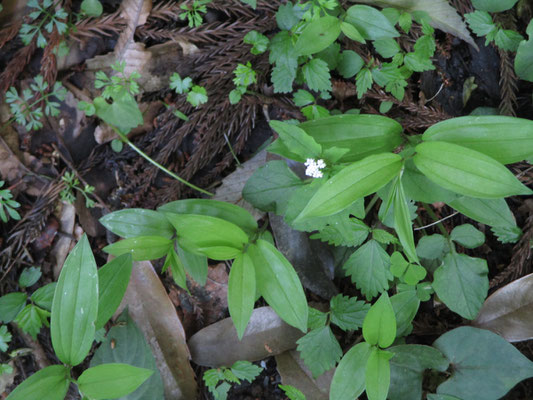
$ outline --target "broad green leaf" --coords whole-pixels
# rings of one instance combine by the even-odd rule
[[[330,391],[330,400],[352,400],[360,395],[365,389],[365,373],[367,362],[373,348],[367,342],[362,342],[353,347],[344,355],[336,369],[332,381]]]
[[[424,236],[420,239],[417,245],[417,255],[421,258],[432,260],[438,260],[443,258],[445,254],[449,252],[450,250],[448,242],[445,237],[439,234],[430,235]]]
[[[530,34],[530,40],[521,42],[518,47],[514,63],[514,68],[516,73],[519,78],[533,83],[533,39]]]
[[[508,10],[512,8],[516,4],[518,0],[472,0],[472,4],[475,9],[484,11],[493,12],[500,12]]]
[[[63,363],[73,366],[80,364],[87,355],[93,343],[95,331],[95,323],[98,311],[98,280],[96,264],[86,235],[84,235],[68,256],[61,271],[55,291],[52,307],[51,323],[50,325],[52,344],[57,356]]]
[[[177,285],[187,291],[186,276],[185,268],[181,260],[172,247],[166,256],[162,271],[166,271],[170,267],[173,279],[176,284]]]
[[[4,323],[8,323],[12,321],[24,307],[26,305],[27,295],[21,292],[13,292],[0,297],[0,320]]]
[[[186,250],[195,253],[203,254],[210,258],[220,260],[232,259],[243,250],[244,246],[248,243],[248,235],[238,226],[220,218],[203,215],[164,213],[177,231],[179,244]]]
[[[464,224],[455,227],[450,234],[450,238],[462,246],[466,248],[472,249],[481,246],[485,241],[485,235],[480,231],[470,224]]]
[[[263,240],[259,239],[256,243],[249,246],[247,252],[250,256],[255,268],[257,288],[267,302],[285,322],[305,332],[307,331],[307,324],[308,310],[306,297],[299,279],[294,269],[287,259],[271,244]]]
[[[490,157],[471,149],[451,143],[437,142],[423,142],[416,147],[417,153],[414,157],[414,162],[418,169],[430,179],[445,188],[467,196],[482,198],[499,198],[514,195],[533,193],[530,189],[523,185],[507,168]]]
[[[504,116],[464,116],[446,120],[438,123],[427,129],[421,138],[425,141],[440,141],[452,143],[480,152],[504,164],[514,163],[525,160],[533,154],[533,121],[526,119]]]
[[[447,370],[449,362],[440,351],[432,347],[423,345],[400,345],[389,348],[388,351],[394,353],[394,357],[390,360],[391,373],[391,377],[388,400],[418,400],[422,399],[422,390],[423,374],[426,369],[431,369],[442,372]]]
[[[265,211],[272,211],[279,215],[285,213],[290,195],[294,190],[304,183],[290,170],[285,161],[271,161],[258,169],[246,183],[242,192],[244,199],[249,202],[255,207]]]
[[[394,39],[390,38],[383,38],[374,41],[373,44],[375,49],[382,57],[387,58],[391,58],[398,53],[401,49],[398,43]]]
[[[32,267],[28,268],[23,269],[19,278],[19,286],[23,287],[23,288],[32,286],[33,285],[39,280],[42,274],[40,268]]]
[[[95,324],[95,329],[97,330],[103,327],[112,316],[120,304],[128,286],[133,265],[131,254],[126,253],[114,259],[106,264],[98,270],[98,312]]]
[[[255,268],[251,258],[247,253],[237,255],[233,263],[229,274],[228,291],[228,302],[229,312],[236,328],[239,339],[241,340],[249,320],[252,314],[254,306],[256,294],[256,285]]]
[[[340,294],[333,297],[330,301],[331,322],[346,331],[351,330],[356,330],[362,327],[364,319],[371,306],[363,301],[358,301],[356,297],[350,297]]]
[[[342,33],[348,37],[349,38],[353,40],[364,44],[365,40],[361,34],[354,25],[351,24],[346,22],[341,22],[341,25],[340,25]]]
[[[337,17],[329,16],[324,16],[312,21],[304,28],[295,45],[295,50],[298,55],[309,55],[317,53],[323,50],[336,40],[341,31],[340,21]]]
[[[209,199],[185,199],[168,203],[158,208],[158,211],[166,213],[206,215],[223,219],[233,223],[245,231],[251,233],[257,231],[257,223],[252,215],[245,209],[236,205],[227,202]]]
[[[91,360],[90,366],[94,367],[98,365],[113,363],[122,363],[131,365],[136,367],[145,368],[154,372],[142,385],[133,392],[128,395],[121,397],[122,400],[144,400],[148,398],[151,400],[164,400],[164,389],[162,380],[150,347],[147,342],[142,332],[128,314],[126,307],[117,320],[115,325],[110,329],[105,339],[95,353]]]
[[[364,64],[364,60],[353,50],[346,50],[341,53],[336,69],[343,78],[348,79],[354,76],[360,71]]]
[[[36,290],[31,296],[31,301],[35,303],[38,306],[48,311],[51,311],[53,299],[55,288],[57,284],[56,282],[52,282]]]
[[[412,159],[408,159],[405,163],[405,167],[402,176],[402,182],[406,196],[415,201],[419,201],[430,204],[437,202],[447,202],[452,201],[461,196],[456,193],[443,188],[429,179],[416,168]]]
[[[102,399],[119,398],[128,394],[134,391],[154,373],[148,369],[135,367],[127,364],[117,363],[109,363],[92,367],[84,371],[77,380],[77,384],[79,389],[84,395],[96,400]]]
[[[390,360],[394,355],[393,353],[374,348],[368,358],[365,372],[366,392],[368,400],[386,400],[390,384]]]
[[[401,179],[398,179],[394,187],[394,191],[392,204],[394,211],[394,227],[404,251],[411,263],[419,263],[415,248],[414,237],[410,213],[406,197],[405,196]]]
[[[436,270],[434,274],[434,278],[433,287],[436,293],[449,309],[468,319],[474,319],[477,315],[487,295],[489,284],[487,275],[488,271],[487,262],[482,259],[470,257],[464,254],[450,253],[443,259],[443,265]]]
[[[5,400],[28,400],[32,399],[47,400],[64,400],[70,384],[69,370],[66,366],[60,365],[54,365],[45,368],[37,372],[25,380],[14,389]]]
[[[478,222],[495,227],[515,227],[516,223],[513,215],[507,204],[505,199],[481,199],[464,196],[452,201],[446,203],[450,205],[450,206],[468,217]]]
[[[321,146],[309,135],[302,129],[295,125],[281,121],[271,121],[270,126],[280,137],[284,145],[293,153],[297,154],[304,159],[311,158],[318,158],[322,150]]]
[[[390,22],[381,12],[374,8],[364,5],[354,5],[347,10],[346,22],[351,23],[366,40],[375,40],[383,38],[391,38],[401,36]]]
[[[98,221],[114,234],[124,238],[131,238],[141,236],[162,236],[168,239],[172,238],[176,232],[164,215],[155,211],[146,209],[124,209],[126,210],[115,211],[104,216]]]
[[[400,171],[402,164],[402,160],[401,156],[391,153],[380,154],[369,156],[346,167],[327,181],[317,192],[300,214],[297,219],[302,219],[306,217],[329,216],[341,211],[349,206],[355,201],[377,191],[386,184]]]
[[[103,251],[115,256],[119,256],[128,253],[130,253],[134,261],[153,260],[160,258],[166,255],[173,244],[173,241],[163,236],[139,236],[118,241],[103,248]]]
[[[37,339],[37,335],[43,325],[48,326],[48,318],[51,314],[49,312],[38,307],[32,304],[28,304],[16,317],[14,321],[23,331],[31,335],[35,341]]]
[[[396,336],[401,337],[410,334],[412,327],[411,323],[418,311],[420,303],[420,301],[415,290],[409,290],[395,294],[390,299],[391,304],[394,311],[397,328]]]
[[[496,334],[486,330],[469,327],[460,327],[444,334],[435,341],[433,346],[441,351],[453,365],[452,376],[438,387],[437,393],[455,396],[461,399],[476,400],[494,400],[502,398],[509,390],[519,382],[533,376],[533,364],[511,344]]]
[[[208,273],[208,266],[207,257],[204,255],[198,255],[185,250],[177,242],[177,253],[185,269],[190,276],[198,283],[203,286],[206,282]]]
[[[143,116],[135,99],[131,94],[126,93],[117,100],[110,104],[102,97],[96,97],[93,102],[96,111],[96,115],[105,122],[110,125],[118,128],[124,132],[128,132],[132,129],[143,123]]]
[[[342,356],[342,350],[337,340],[333,334],[329,326],[324,326],[319,328],[312,330],[297,341],[298,345],[297,349],[300,353],[301,358],[304,360],[305,364],[310,370],[315,378],[334,367]]]
[[[276,13],[276,21],[278,25],[279,29],[289,31],[295,24],[299,22],[300,18],[295,11],[295,8],[291,1],[286,4],[281,4],[278,9]]]
[[[396,337],[396,322],[395,313],[388,296],[387,292],[383,292],[379,299],[372,305],[365,318],[363,325],[363,336],[366,342],[372,345],[377,345],[382,348],[385,348],[391,345]]]
[[[370,300],[378,294],[389,288],[389,280],[393,280],[393,276],[389,269],[390,265],[390,258],[386,251],[381,247],[379,243],[374,240],[370,240],[354,252],[345,263],[343,267],[347,274],[351,276],[352,282],[356,284],[357,288],[366,296],[367,300]]]
[[[359,160],[369,155],[392,151],[402,143],[402,126],[396,121],[385,116],[365,114],[343,114],[302,123],[298,125],[311,136],[322,146],[323,151],[333,147],[351,149],[346,153],[337,161],[342,162],[351,162]]]
[[[99,0],[83,0],[80,7],[81,11],[88,15],[90,17],[98,17],[102,14],[103,10],[102,4],[101,4]]]

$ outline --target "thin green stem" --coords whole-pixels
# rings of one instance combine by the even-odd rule
[[[447,231],[438,217],[427,203],[423,203],[422,204],[424,208],[428,214],[435,222],[439,221],[437,225],[441,233],[449,240],[449,235]]]
[[[154,160],[147,155],[140,149],[131,142],[127,137],[127,136],[122,133],[116,128],[112,127],[114,131],[118,134],[121,140],[129,146],[141,156],[146,159],[146,160],[166,173],[170,176],[187,186],[204,194],[209,196],[213,196],[214,194],[196,186],[180,177],[176,174]]]
[[[379,198],[379,197],[376,192],[373,197],[367,206],[366,205],[365,211],[365,215],[367,215],[370,210],[375,204]]]

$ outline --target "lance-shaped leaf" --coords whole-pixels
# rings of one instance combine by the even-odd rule
[[[93,343],[95,331],[95,325],[98,309],[98,278],[96,264],[86,235],[84,235],[68,256],[61,271],[56,288],[52,305],[51,326],[50,325],[52,344],[57,356],[63,363],[74,366],[80,364],[87,355]]]
[[[154,260],[165,256],[172,247],[173,243],[172,240],[162,236],[139,236],[117,241],[114,243],[103,248],[104,251],[111,255],[118,256],[128,253],[130,253],[134,261]]]
[[[257,288],[267,302],[285,322],[305,332],[307,331],[308,306],[303,288],[297,275],[292,266],[288,261],[272,244],[260,239],[254,244],[250,245],[247,252],[251,258],[255,268]]]
[[[45,368],[35,373],[16,387],[5,400],[24,400],[35,399],[58,400],[64,400],[70,383],[69,371],[67,367],[62,365],[54,365]]]
[[[452,143],[474,150],[489,156],[502,164],[508,164],[522,161],[533,155],[533,121],[527,119],[505,116],[465,116],[446,120],[438,123],[427,129],[421,138],[425,141],[440,141]]]
[[[242,252],[245,244],[248,243],[248,235],[238,226],[220,218],[203,215],[166,213],[165,215],[176,229],[178,233],[178,240],[183,249],[195,253],[203,254],[212,259],[221,260],[232,259]]]
[[[467,196],[482,198],[498,198],[521,194],[525,195],[533,193],[530,189],[523,185],[507,168],[490,157],[471,149],[451,143],[441,142],[423,142],[416,147],[417,154],[413,157],[416,167],[431,180],[445,188]]]
[[[327,15],[312,21],[304,28],[295,45],[295,52],[299,55],[309,55],[317,53],[325,49],[337,39],[341,31],[341,21],[336,17]]]
[[[239,339],[242,339],[245,330],[253,311],[256,295],[256,284],[255,269],[252,260],[248,254],[244,253],[237,256],[233,262],[229,275],[228,290],[228,305],[230,314],[236,328]]]
[[[392,202],[394,209],[394,227],[406,255],[411,263],[419,263],[415,247],[414,238],[410,214],[402,183],[402,180],[398,179],[394,188],[393,200]]]
[[[472,219],[487,225],[498,227],[515,227],[516,223],[513,215],[505,199],[481,199],[463,196],[447,203],[453,208]]]
[[[367,314],[363,323],[363,336],[366,342],[372,345],[377,345],[383,348],[385,348],[391,345],[396,337],[396,322],[395,313],[390,301],[390,299],[387,292],[383,292],[379,299],[373,304]]]
[[[365,371],[366,393],[369,400],[386,400],[388,394],[390,383],[390,360],[395,354],[388,351],[381,350],[377,348],[373,348],[367,362]]]
[[[344,356],[337,367],[331,384],[330,395],[330,400],[352,400],[360,395],[365,389],[365,373],[367,362],[373,348],[367,342],[362,342],[351,348]]]
[[[271,121],[270,124],[271,128],[278,133],[284,145],[290,152],[300,156],[302,161],[308,158],[318,158],[322,150],[321,145],[316,142],[314,138],[309,135],[302,129],[295,125],[286,122],[278,121]]]
[[[127,209],[113,212],[106,215],[99,220],[102,225],[115,234],[124,238],[129,238],[141,236],[162,236],[169,239],[175,234],[175,230],[165,217],[164,215],[155,211],[146,209]]]
[[[315,217],[332,215],[345,209],[358,199],[375,192],[386,184],[400,171],[402,164],[402,157],[392,152],[369,156],[346,167],[327,181],[317,192],[311,199],[295,221],[301,220],[307,217]]]

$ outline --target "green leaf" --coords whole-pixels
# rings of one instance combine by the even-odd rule
[[[100,218],[99,222],[109,230],[115,234],[124,238],[131,238],[141,236],[162,236],[168,239],[172,238],[176,232],[163,214],[152,210],[144,209],[134,208],[130,209],[121,210],[110,213]]]
[[[252,30],[245,35],[243,39],[244,43],[250,44],[253,46],[250,52],[255,55],[261,54],[265,52],[268,48],[269,40],[266,36],[254,30]]]
[[[474,220],[491,226],[502,227],[514,227],[516,224],[514,217],[505,200],[506,199],[480,199],[464,196],[452,201],[448,202],[449,205],[466,216]]]
[[[269,304],[284,321],[304,332],[307,330],[308,307],[304,291],[299,279],[291,264],[273,245],[261,239],[259,239],[256,243],[249,246],[248,251],[255,268],[257,289]]]
[[[419,263],[415,248],[413,232],[410,213],[407,200],[404,193],[403,185],[401,179],[398,179],[395,184],[392,204],[394,209],[394,227],[404,251],[411,263]]]
[[[56,282],[52,282],[36,290],[31,296],[31,301],[40,307],[48,311],[51,311],[54,293],[57,284]]]
[[[241,2],[245,4],[250,5],[251,8],[255,10],[257,6],[257,0],[241,0]]]
[[[390,360],[391,378],[389,392],[389,399],[394,400],[403,400],[422,399],[422,386],[425,369],[431,369],[442,372],[447,370],[449,362],[440,351],[432,347],[423,345],[400,345],[389,348],[388,351],[394,353],[394,357]]]
[[[309,330],[313,330],[321,327],[327,324],[328,314],[320,311],[312,307],[308,307],[309,312],[308,317],[308,328]]]
[[[12,321],[24,307],[26,303],[27,297],[25,293],[18,292],[14,292],[0,297],[0,320],[4,323],[8,323]]]
[[[288,2],[288,3],[280,5],[276,14],[276,19],[278,27],[282,30],[287,31],[291,30],[292,27],[300,21],[300,17],[295,13],[295,8],[292,3],[293,2]]]
[[[36,340],[39,332],[44,323],[48,327],[48,318],[51,313],[32,304],[28,304],[17,316],[14,320],[21,329],[25,332],[29,334]]]
[[[177,72],[173,73],[170,79],[169,87],[175,91],[176,93],[181,94],[187,93],[190,89],[192,85],[192,80],[190,77],[186,77],[182,79],[180,75]]]
[[[495,43],[499,48],[503,50],[515,52],[518,48],[522,40],[524,40],[524,37],[516,31],[510,30],[499,29],[494,39]]]
[[[366,40],[375,40],[383,38],[391,38],[400,36],[398,32],[386,17],[381,12],[374,8],[364,5],[353,5],[347,11],[346,22],[352,24],[361,34]]]
[[[389,299],[394,310],[397,328],[396,336],[400,337],[408,335],[412,329],[411,323],[418,311],[420,303],[416,290],[410,290],[398,293]]]
[[[96,264],[86,235],[84,235],[68,256],[61,271],[55,291],[52,307],[51,326],[51,336],[53,347],[57,356],[63,363],[74,366],[80,364],[87,355],[93,343],[95,331],[95,325],[98,309],[98,280]]]
[[[391,58],[398,53],[401,49],[398,43],[394,39],[390,38],[383,38],[374,41],[373,44],[375,49],[382,57],[387,58]]]
[[[351,330],[356,330],[362,327],[364,319],[371,306],[363,301],[358,301],[356,297],[350,297],[339,294],[331,299],[330,302],[331,322],[346,331]]]
[[[117,324],[110,329],[105,339],[95,353],[91,360],[90,366],[94,367],[98,365],[113,363],[121,363],[147,369],[154,372],[138,389],[126,396],[120,398],[123,400],[143,400],[148,398],[151,400],[164,400],[164,389],[162,380],[150,347],[146,341],[144,335],[128,314],[126,307],[117,320]]]
[[[302,107],[311,104],[315,102],[315,97],[309,92],[305,90],[301,89],[300,89],[296,92],[295,92],[293,96],[293,100],[294,104],[298,107]]]
[[[455,144],[443,142],[423,142],[416,147],[417,153],[414,157],[414,162],[418,169],[430,179],[445,188],[467,196],[482,198],[497,198],[522,194],[531,194],[533,191],[522,184],[509,170],[492,158],[476,151]]]
[[[484,259],[473,258],[463,254],[450,253],[444,258],[443,265],[435,271],[434,276],[433,288],[439,297],[451,310],[468,319],[474,319],[477,315],[487,295],[489,284],[487,275],[488,271],[487,263]]]
[[[102,14],[103,10],[102,4],[101,4],[99,0],[83,0],[80,7],[81,11],[88,15],[90,17],[98,17]]]
[[[330,219],[329,223],[317,233],[311,235],[310,239],[318,239],[322,241],[327,242],[332,245],[353,247],[361,245],[367,237],[370,231],[370,228],[360,220],[354,218],[350,218],[346,215],[337,214],[337,215],[329,217]]]
[[[521,229],[517,226],[511,226],[507,227],[494,227],[490,229],[493,233],[501,243],[516,243],[521,237],[523,233]]]
[[[66,366],[60,365],[54,365],[45,368],[37,372],[25,380],[14,389],[5,400],[28,400],[32,399],[53,400],[64,400],[70,384],[69,375],[69,370]]]
[[[519,78],[533,83],[533,39],[531,34],[530,36],[530,40],[521,42],[518,47],[514,63],[514,68],[516,73]]]
[[[348,79],[353,77],[360,71],[364,64],[364,60],[354,51],[350,50],[346,50],[341,53],[336,69],[343,78]]]
[[[248,235],[238,226],[220,218],[203,215],[165,213],[168,219],[177,230],[179,243],[185,250],[199,254],[203,254],[210,258],[220,260],[232,259],[243,250],[244,246],[248,243]]]
[[[319,143],[324,151],[333,147],[351,149],[346,153],[338,160],[339,163],[352,162],[362,159],[370,155],[391,151],[402,143],[402,127],[398,122],[385,116],[365,114],[347,114],[343,115],[338,115],[313,121],[308,121],[300,124],[299,127],[303,129]]]
[[[408,34],[411,28],[412,24],[412,17],[410,13],[408,12],[402,12],[399,17],[398,23],[404,32]]]
[[[307,63],[302,66],[302,73],[305,81],[307,85],[311,90],[318,91],[328,91],[332,89],[330,78],[329,68],[326,62],[318,58],[314,58]]]
[[[22,288],[29,287],[35,284],[40,278],[42,274],[41,269],[38,267],[32,267],[28,268],[24,268],[19,278],[19,284]]]
[[[346,22],[341,22],[341,25],[340,25],[342,33],[348,37],[349,38],[353,40],[364,44],[366,42],[364,38],[354,25],[351,24]]]
[[[493,20],[489,13],[484,11],[473,11],[475,12],[465,14],[464,17],[470,28],[476,35],[481,36],[485,36],[492,32],[496,27],[494,24]]]
[[[346,208],[356,200],[377,191],[386,184],[400,171],[402,164],[402,159],[400,155],[389,153],[385,153],[367,157],[346,167],[327,181],[324,186],[320,188],[300,214],[297,219],[302,219],[306,217],[312,217],[332,215]]]
[[[294,190],[304,183],[290,170],[285,161],[271,161],[256,170],[250,179],[246,183],[242,192],[243,198],[255,207],[265,211],[272,211],[279,215],[285,213],[290,195]]]
[[[365,67],[358,72],[356,76],[356,84],[357,96],[360,100],[366,92],[372,87],[373,82],[373,78],[372,73],[369,69]]]
[[[187,102],[189,102],[193,107],[197,107],[202,104],[206,103],[208,100],[207,92],[205,88],[197,85],[194,85],[188,93],[187,96]]]
[[[367,342],[362,342],[353,347],[344,355],[336,369],[332,381],[330,391],[330,400],[352,400],[362,394],[365,389],[365,372],[368,359],[372,351],[372,347]]]
[[[516,4],[518,0],[472,0],[472,3],[476,10],[481,10],[491,12],[500,12],[508,10],[512,8]]]
[[[390,260],[389,256],[385,250],[374,240],[370,240],[354,252],[345,263],[343,267],[347,274],[351,276],[351,279],[366,297],[368,301],[389,287],[389,280],[393,280],[393,276],[389,270]]]
[[[283,390],[283,391],[285,395],[290,400],[306,400],[306,396],[298,389],[290,385],[283,385],[279,384],[278,387]]]
[[[173,241],[165,237],[159,236],[139,236],[118,241],[103,248],[104,251],[115,256],[119,256],[128,253],[132,255],[134,261],[153,260],[160,258],[166,255],[173,244]]]
[[[283,143],[288,149],[290,151],[300,156],[305,159],[308,158],[318,158],[323,148],[309,135],[302,129],[295,125],[280,121],[270,121],[271,128],[278,133]]]
[[[427,398],[429,400],[462,400],[454,396],[445,395],[441,394],[432,394],[428,393]]]
[[[203,286],[207,280],[208,270],[208,266],[207,257],[203,255],[198,255],[185,250],[177,243],[176,247],[178,256],[183,264],[186,271],[196,282]]]
[[[256,294],[256,285],[255,268],[251,258],[248,254],[244,253],[237,256],[233,262],[229,275],[228,290],[228,301],[229,313],[236,328],[239,339],[241,340],[249,320],[252,314],[254,306]]]
[[[453,375],[438,387],[437,393],[455,396],[461,399],[478,400],[494,400],[502,398],[509,390],[519,382],[533,376],[533,364],[513,346],[504,339],[496,334],[486,330],[469,327],[460,327],[446,333],[436,340],[433,345],[442,352],[453,365]]]
[[[407,197],[416,201],[419,201],[430,204],[437,202],[449,202],[459,197],[459,195],[438,185],[429,179],[416,168],[412,159],[408,159],[405,163],[405,167],[402,176],[402,183]]]
[[[371,353],[367,361],[365,373],[366,389],[368,400],[386,400],[388,394],[390,382],[390,360],[394,355],[393,353],[374,348]]]
[[[228,221],[238,226],[245,231],[249,233],[253,233],[257,231],[257,223],[254,217],[245,209],[236,205],[227,202],[210,199],[186,199],[184,200],[179,200],[168,203],[158,208],[158,212],[182,214],[192,214],[205,215],[220,218]]]
[[[333,334],[329,326],[325,326],[311,331],[297,341],[298,346],[297,349],[300,353],[301,358],[304,360],[305,364],[311,371],[314,378],[329,370],[335,366],[342,356],[342,350],[337,340]]]
[[[443,121],[436,124],[427,129],[421,138],[425,141],[440,141],[452,143],[480,152],[503,164],[515,163],[526,159],[533,154],[533,121],[525,119],[505,116],[464,116]],[[506,135],[501,135],[501,131],[505,131]]]
[[[95,330],[102,328],[113,315],[120,304],[128,286],[133,265],[131,254],[126,253],[114,259],[106,264],[98,270],[98,312],[95,324]]]
[[[122,132],[127,132],[143,123],[143,117],[138,105],[134,97],[128,93],[127,93],[118,99],[115,99],[111,105],[102,97],[96,97],[93,102],[98,117],[108,124],[119,128]]]
[[[314,20],[307,24],[300,35],[295,45],[295,50],[298,55],[309,55],[317,53],[323,50],[336,40],[341,31],[340,21],[338,18],[331,16],[325,16]]]
[[[454,228],[451,233],[450,238],[461,245],[466,248],[472,249],[481,246],[485,241],[485,235],[480,231],[470,224],[463,224]]]
[[[82,373],[77,381],[78,388],[84,395],[96,400],[114,398],[119,398],[133,392],[153,374],[151,370],[132,366],[127,364],[114,363],[104,364],[89,368]]]
[[[434,65],[433,65],[431,60],[423,54],[415,53],[408,53],[404,58],[404,62],[406,67],[413,71],[417,72],[421,72],[435,69]]]
[[[4,325],[0,327],[0,351],[2,352],[6,352],[8,348],[8,345],[12,338],[12,334],[8,332],[7,328],[8,327]]]
[[[395,236],[392,234],[382,229],[373,229],[372,232],[372,238],[378,242],[384,244],[390,244],[392,243],[397,244],[399,243]]]
[[[294,61],[289,63],[276,63],[275,67],[272,69],[271,78],[272,82],[274,86],[274,93],[288,93],[292,91],[293,82],[296,77],[297,68],[298,64]]]
[[[363,325],[363,336],[366,342],[372,345],[377,345],[382,348],[385,348],[391,345],[396,337],[396,323],[395,314],[388,295],[386,292],[383,292],[379,299],[372,305],[365,318]]]
[[[237,378],[241,380],[245,380],[251,383],[264,369],[256,365],[255,365],[248,361],[236,361],[231,367],[231,371]]]

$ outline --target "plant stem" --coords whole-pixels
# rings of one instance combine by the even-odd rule
[[[376,192],[367,206],[366,205],[365,212],[365,216],[367,215],[370,210],[375,204],[379,198],[379,197]]]
[[[117,133],[121,140],[131,147],[135,151],[149,162],[163,171],[175,179],[187,186],[204,194],[209,196],[213,196],[214,194],[196,186],[193,184],[185,180],[155,161],[147,155],[140,149],[131,142],[127,137],[127,136],[122,133],[115,127],[112,129]]]
[[[444,236],[449,240],[449,235],[447,231],[444,227],[441,221],[434,212],[428,204],[424,203],[422,203],[423,206],[426,211],[431,218],[436,222],[438,222],[437,226],[443,235]]]

